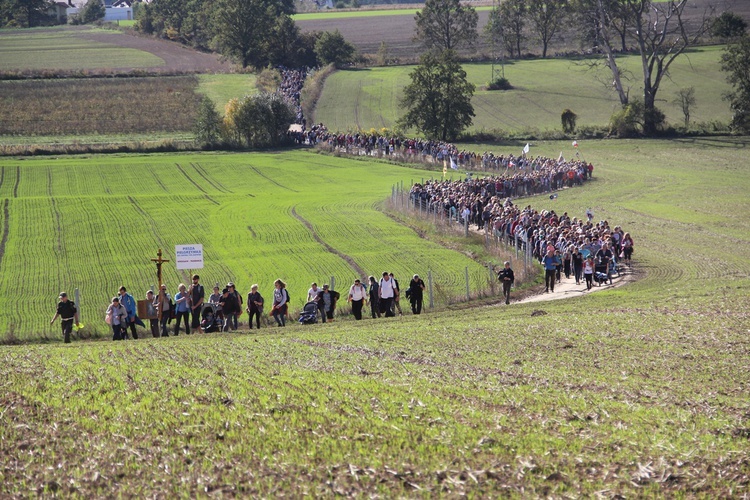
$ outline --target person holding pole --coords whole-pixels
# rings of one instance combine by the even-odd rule
[[[68,299],[66,292],[61,292],[59,295],[59,300],[55,314],[49,324],[53,324],[58,317],[61,317],[61,321],[62,331],[65,343],[71,343],[71,334],[74,322],[79,324],[78,313],[75,303]]]
[[[156,308],[158,313],[161,330],[161,337],[168,337],[167,325],[170,319],[171,311],[171,297],[168,293],[166,284],[162,284],[158,295],[156,299]]]

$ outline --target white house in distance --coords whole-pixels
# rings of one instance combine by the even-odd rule
[[[124,20],[133,20],[133,12],[131,0],[103,0],[105,8],[105,16],[102,21],[106,22]],[[67,16],[69,16],[78,13],[83,8],[87,1],[88,0],[68,0]]]

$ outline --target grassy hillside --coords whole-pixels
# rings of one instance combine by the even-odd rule
[[[578,126],[603,126],[607,124],[612,113],[619,105],[616,95],[606,85],[612,78],[606,71],[592,72],[574,60],[557,59],[520,61],[506,64],[505,75],[516,89],[508,92],[480,90],[491,78],[491,64],[464,64],[468,79],[478,87],[472,101],[476,115],[472,131],[495,129],[513,131],[534,128],[541,130],[561,130],[560,115],[564,109],[569,108],[578,114]],[[391,127],[402,112],[399,103],[403,87],[410,82],[409,74],[413,67],[403,66],[339,71],[327,79],[325,88],[316,108],[315,120],[325,123],[332,130],[349,130]],[[658,106],[665,112],[670,123],[681,125],[684,119],[681,110],[671,102],[679,88],[694,86],[697,103],[691,113],[691,120],[695,122],[721,121],[728,122],[731,116],[727,103],[721,97],[729,88],[725,82],[719,64],[722,47],[708,47],[699,49],[679,59],[674,63],[670,72],[671,79],[665,80],[658,94]],[[633,86],[630,95],[637,98],[637,81],[640,59],[634,56],[624,58],[624,68],[629,71]]]
[[[738,497],[750,486],[748,305],[750,301],[750,201],[745,138],[708,140],[581,142],[581,152],[596,164],[595,182],[583,189],[565,191],[554,202],[545,197],[530,203],[579,215],[589,206],[598,218],[621,224],[634,235],[637,283],[567,301],[493,307],[393,319],[262,331],[253,335],[219,334],[120,343],[102,342],[0,348],[4,426],[0,426],[1,495],[47,494],[93,496],[207,495],[270,496],[332,495],[527,497],[545,496]],[[112,191],[84,201],[74,180],[49,184],[57,212],[51,211],[48,195],[28,179],[19,183],[17,203],[48,205],[28,212],[48,233],[34,242],[43,250],[25,257],[25,278],[10,280],[7,258],[3,257],[1,290],[14,290],[2,303],[30,317],[27,282],[46,313],[57,290],[43,287],[45,276],[84,272],[37,258],[60,244],[59,255],[88,254],[115,285],[119,271],[143,267],[141,281],[148,280],[146,258],[156,236],[171,240],[167,225],[183,240],[204,234],[237,254],[228,267],[256,269],[256,262],[282,258],[292,239],[301,267],[318,265],[312,246],[288,218],[288,206],[320,224],[351,206],[354,210],[335,224],[372,231],[388,227],[369,208],[382,194],[376,186],[411,174],[396,168],[349,162],[301,154],[178,159],[171,157],[140,158],[159,172],[147,178],[129,159],[93,159],[102,168],[81,167],[87,190],[99,190],[110,171],[123,176],[119,186],[152,220],[127,210],[125,196]],[[408,261],[400,248],[376,251],[354,231],[348,251],[357,259]],[[204,166],[214,185],[204,194],[172,172],[176,161],[192,177],[191,162]],[[76,241],[61,240],[53,225],[76,215]],[[20,168],[44,179],[56,166],[24,161]],[[532,153],[557,154],[565,143],[532,143]],[[113,235],[114,221],[129,219],[140,232]],[[275,237],[280,251],[270,254],[263,240]],[[159,197],[160,183],[175,194]],[[248,239],[248,223],[260,238]],[[326,239],[343,248],[345,238]],[[273,195],[261,195],[275,181]]]
[[[57,292],[81,288],[85,315],[92,329],[106,330],[100,320],[110,298],[123,283],[142,299],[148,286],[155,283],[155,269],[150,261],[159,247],[172,256],[176,244],[203,243],[207,267],[201,272],[206,283],[234,281],[245,294],[253,283],[260,283],[262,293],[271,293],[273,280],[280,277],[288,282],[295,310],[302,307],[311,281],[325,282],[335,275],[339,290],[359,276],[356,265],[371,275],[390,269],[402,278],[436,269],[436,280],[449,292],[461,293],[466,265],[470,269],[473,291],[487,284],[487,269],[458,253],[421,240],[416,233],[399,225],[374,208],[390,194],[392,184],[425,176],[424,172],[378,163],[325,157],[303,152],[272,154],[219,154],[110,156],[0,160],[0,196],[5,208],[2,220],[5,230],[0,257],[0,296],[21,298],[26,304],[5,308],[0,314],[0,332],[13,329],[19,339],[55,338],[57,328],[47,325]],[[189,272],[178,272],[171,265],[164,276],[173,294],[179,282],[189,282]],[[316,237],[340,252],[332,254]],[[50,297],[39,298],[40,290]],[[342,256],[351,256],[353,265]]]

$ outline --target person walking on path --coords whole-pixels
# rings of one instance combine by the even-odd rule
[[[184,284],[180,283],[178,287],[178,292],[175,296],[175,322],[174,335],[177,336],[179,335],[181,319],[184,321],[185,333],[189,335],[190,333],[190,307],[189,303],[190,297]]]
[[[127,326],[127,312],[125,307],[120,302],[120,300],[117,296],[113,298],[111,303],[108,307],[106,312],[105,321],[111,326],[113,333],[113,341],[123,340],[127,340],[127,334],[125,330]]]
[[[498,274],[498,278],[502,285],[502,290],[506,305],[509,304],[511,288],[514,282],[514,273],[510,265],[509,261],[504,261],[504,267]]]
[[[559,260],[555,253],[554,247],[550,246],[548,249],[543,261],[545,272],[545,280],[546,292],[554,292],[554,288],[558,266],[558,262]]]
[[[272,312],[271,313],[277,323],[278,326],[285,327],[286,316],[288,309],[288,302],[289,298],[285,283],[281,279],[277,279],[274,283],[273,304]]]
[[[168,293],[166,284],[162,284],[160,287],[160,291],[156,299],[156,307],[157,311],[160,316],[161,337],[168,337],[167,326],[170,320],[172,312],[172,304],[171,297]]]
[[[352,313],[357,321],[362,319],[362,310],[366,300],[367,292],[365,288],[361,283],[360,279],[355,279],[354,283],[350,288],[348,296],[348,300],[351,304],[352,308]]]
[[[318,307],[321,308],[321,315],[325,314],[325,318],[323,318],[323,322],[334,320],[333,316],[335,311],[336,303],[339,299],[340,295],[338,292],[330,290],[328,284],[324,284],[321,291],[318,292]]]
[[[573,265],[574,274],[576,285],[580,285],[582,277],[583,267],[583,256],[577,247],[572,251],[571,258]]]
[[[235,295],[231,293],[230,289],[227,287],[222,290],[222,298],[219,303],[224,321],[222,328],[222,332],[227,332],[230,330],[237,330],[234,326],[236,323],[236,317],[241,311],[240,306],[236,299]]]
[[[196,274],[192,276],[192,283],[188,291],[190,297],[191,307],[191,315],[192,317],[191,326],[194,331],[200,333],[201,314],[205,296],[205,292],[204,288],[200,283],[200,276]]]
[[[157,302],[155,298],[154,294],[152,290],[148,290],[146,294],[146,305],[147,317],[149,320],[151,333],[154,338],[158,338],[160,336],[159,329],[158,314],[156,308]]]
[[[583,267],[583,274],[585,279],[587,290],[591,290],[593,283],[593,277],[595,269],[594,261],[592,256],[588,256],[584,262]]]
[[[415,274],[410,282],[408,290],[407,290],[413,314],[417,315],[421,314],[423,303],[423,293],[426,287],[424,281],[420,278],[418,274]]]
[[[125,286],[121,286],[119,289],[119,300],[121,305],[124,306],[127,313],[127,321],[122,327],[122,334],[125,340],[127,337],[127,329],[130,328],[133,339],[138,339],[136,328],[136,312],[137,314],[136,302],[133,296],[127,292]]]
[[[234,297],[235,302],[237,303],[236,311],[231,317],[231,325],[233,330],[237,330],[239,325],[238,319],[242,311],[243,301],[241,296],[237,290],[233,282],[229,282],[227,285],[230,295]]]
[[[264,300],[258,290],[258,284],[253,284],[250,291],[247,296],[247,311],[249,315],[249,329],[253,329],[253,319],[255,317],[257,329],[260,329],[260,320],[263,310]]]
[[[58,317],[61,317],[61,322],[62,332],[64,339],[64,343],[70,343],[73,325],[79,323],[78,312],[75,303],[69,300],[66,292],[61,292],[59,295],[59,301],[57,305],[56,312],[49,324],[53,324]]]
[[[369,276],[369,284],[370,282],[369,295],[370,300],[371,314],[373,319],[379,318],[381,314],[380,310],[379,301],[379,286],[374,276]]]
[[[392,271],[389,275],[394,287],[393,308],[394,317],[397,310],[400,316],[403,316],[402,310],[400,304],[400,286],[398,280],[396,280]]]
[[[395,287],[393,281],[387,272],[384,272],[379,284],[379,291],[380,312],[385,314],[385,317],[394,317],[393,304],[392,306],[395,294]]]

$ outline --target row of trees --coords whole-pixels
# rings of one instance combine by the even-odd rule
[[[663,82],[668,77],[671,64],[689,48],[696,45],[711,30],[720,36],[733,36],[746,29],[740,17],[724,14],[716,20],[709,9],[688,21],[686,14],[687,0],[505,0],[492,11],[485,33],[490,39],[502,44],[510,54],[520,55],[525,23],[532,23],[542,45],[542,55],[546,56],[549,43],[564,23],[571,24],[600,56],[587,59],[583,64],[592,70],[605,69],[611,76],[607,83],[616,93],[623,109],[612,118],[637,124],[639,133],[655,135],[664,122],[664,114],[656,107],[657,95]],[[406,90],[403,105],[416,101],[420,109],[410,108],[401,123],[405,126],[419,125],[437,138],[451,138],[470,124],[473,113],[469,105],[456,105],[470,98],[474,88],[465,83],[465,74],[451,62],[456,50],[470,47],[476,39],[477,14],[472,7],[461,5],[459,0],[427,0],[424,9],[416,15],[416,38],[428,50],[441,56],[425,56],[412,76],[412,83]],[[427,123],[424,107],[435,109],[437,104],[429,102],[437,87],[446,96],[455,95],[455,89],[463,89],[463,93],[448,107],[456,112],[463,110],[461,116],[451,116],[451,126],[443,123],[437,135]],[[622,67],[619,55],[631,45],[642,61],[639,75],[628,74]],[[426,64],[436,65],[445,73],[441,76],[425,67]]]
[[[301,33],[291,17],[295,9],[293,0],[154,0],[149,3],[136,3],[136,29],[147,34],[153,34],[204,50],[214,50],[244,67],[262,68],[267,66],[284,65],[296,67],[323,65],[331,63],[346,64],[354,61],[355,49],[338,31],[330,33]]]

